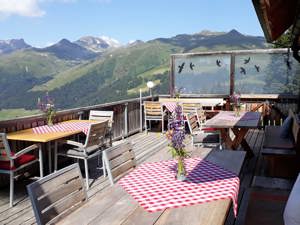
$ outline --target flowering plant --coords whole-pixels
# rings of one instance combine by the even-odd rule
[[[241,105],[240,101],[241,95],[240,93],[235,93],[234,91],[233,95],[230,96],[230,99],[234,106],[236,112],[236,116],[239,116],[240,109]]]
[[[177,167],[178,165],[177,172],[177,179],[181,179],[184,180],[185,178],[186,173],[184,165],[184,158],[188,158],[189,154],[185,149],[184,138],[185,140],[185,133],[183,115],[181,106],[177,104],[174,114],[172,114],[168,125],[168,130],[166,134],[167,138],[171,141],[169,145],[171,154],[173,158],[177,158],[178,162]]]
[[[55,115],[56,111],[55,113],[54,99],[49,96],[48,91],[42,101],[39,97],[38,100],[38,107],[41,111],[45,113],[47,118],[47,124],[49,125],[53,125],[53,119]]]

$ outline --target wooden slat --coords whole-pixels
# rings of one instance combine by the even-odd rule
[[[53,205],[51,205],[49,209],[42,213],[42,222],[47,223],[48,221],[55,222],[59,220],[65,216],[65,215],[70,213],[85,203],[85,200],[86,196],[84,192],[80,191],[71,194],[64,198],[59,202],[58,202]]]
[[[108,160],[110,160],[116,157],[117,156],[118,156],[125,152],[130,150],[133,147],[129,144],[131,143],[127,143],[123,144],[119,145],[121,146],[116,146],[112,147],[108,150],[106,151],[107,153]]]
[[[40,209],[44,209],[50,205],[62,199],[67,195],[76,191],[82,191],[82,181],[81,181],[78,176],[78,179],[73,180],[61,186],[58,186],[57,189],[56,189],[50,193],[46,193],[48,194],[44,196],[39,199],[38,198],[38,202]]]
[[[61,176],[53,177],[56,179],[51,179],[47,181],[43,182],[42,187],[41,185],[37,185],[33,186],[33,190],[36,196],[39,197],[40,197],[55,190],[61,186],[64,185],[65,182],[70,181],[74,179],[78,179],[79,175],[78,176],[78,171],[72,170],[68,170],[70,171],[65,172],[63,176]]]
[[[110,159],[110,163],[111,169],[113,169],[117,166],[122,164],[129,160],[133,160],[135,156],[134,152],[132,151],[128,151],[121,155],[123,156],[115,158],[111,160]]]
[[[124,163],[117,167],[113,168],[111,172],[113,177],[116,177],[124,173],[130,169],[130,168],[134,168],[136,164],[135,161],[136,160],[131,160],[129,161],[128,161]]]

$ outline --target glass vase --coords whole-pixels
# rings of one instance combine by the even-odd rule
[[[240,106],[235,106],[235,116],[238,117],[240,116]]]
[[[49,126],[53,126],[53,113],[51,113],[47,115],[47,125]]]
[[[178,157],[177,162],[177,177],[176,175],[177,180],[183,181],[186,180],[186,172],[184,162],[184,158],[182,157]]]

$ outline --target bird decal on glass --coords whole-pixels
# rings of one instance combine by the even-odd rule
[[[221,67],[221,62],[218,58],[216,61],[216,65],[219,67]]]
[[[288,59],[286,59],[286,64],[288,69],[291,70],[292,69],[291,65],[291,61]]]
[[[244,59],[244,64],[248,64],[249,63],[251,58],[249,57],[248,59]]]
[[[256,65],[255,64],[255,68],[257,72],[260,72],[260,66]]]
[[[190,68],[192,71],[195,65],[191,62],[190,64]]]
[[[240,73],[246,75],[246,69],[244,67],[240,67]]]
[[[178,73],[181,73],[184,67],[185,63],[184,61],[182,64],[178,66],[179,70],[178,69]]]

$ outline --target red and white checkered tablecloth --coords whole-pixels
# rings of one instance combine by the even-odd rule
[[[143,208],[149,212],[153,212],[163,210],[167,208],[175,208],[183,206],[188,206],[223,199],[232,199],[235,217],[237,213],[237,201],[239,189],[239,179],[236,174],[200,158],[190,158],[185,160],[186,171],[188,172],[187,181],[179,181],[175,178],[177,167],[177,162],[173,160],[151,163],[142,164],[118,182]]]
[[[175,102],[165,102],[161,104],[166,107],[168,111],[172,113],[173,111],[174,113],[177,103]]]
[[[57,132],[66,132],[77,131],[79,130],[86,134],[88,133],[89,125],[92,123],[88,122],[82,121],[77,121],[75,122],[69,122],[59,123],[52,126],[44,125],[45,126],[40,126],[33,128],[33,132],[36,134],[41,134]]]

